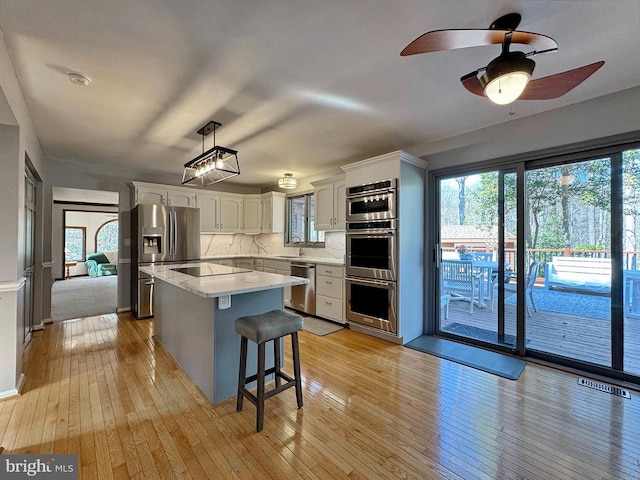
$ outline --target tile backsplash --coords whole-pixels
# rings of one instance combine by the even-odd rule
[[[201,234],[201,257],[205,258],[226,255],[297,255],[299,248],[284,247],[284,234],[258,234],[254,235],[242,234]],[[329,258],[344,259],[345,249],[345,232],[326,232],[325,237],[325,248],[302,248],[303,256]]]

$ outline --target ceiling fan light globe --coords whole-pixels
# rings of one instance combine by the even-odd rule
[[[500,105],[505,105],[513,102],[522,94],[528,83],[535,67],[535,62],[525,56],[524,52],[508,52],[499,56],[489,63],[484,73],[479,79],[480,84],[483,89],[484,94],[493,102]]]
[[[512,72],[494,79],[488,83],[484,89],[485,95],[493,102],[499,105],[506,105],[511,103],[521,96],[530,79],[530,75],[526,72]]]

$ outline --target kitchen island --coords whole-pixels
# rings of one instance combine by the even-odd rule
[[[238,317],[263,313],[271,310],[284,308],[283,287],[308,283],[307,279],[276,274],[247,270],[204,262],[140,267],[141,271],[150,274],[154,279],[153,312],[155,317],[154,335],[211,402],[217,404],[236,395],[240,344],[240,337],[235,333],[234,321]],[[247,365],[255,365],[257,361],[257,347],[250,341]],[[267,356],[267,368],[273,366],[273,359]]]

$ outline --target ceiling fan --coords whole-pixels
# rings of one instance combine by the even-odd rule
[[[557,98],[565,94],[583,82],[605,64],[604,60],[599,62],[538,79],[530,80],[536,63],[530,58],[539,54],[556,52],[558,48],[557,43],[550,37],[541,34],[516,30],[521,20],[521,15],[517,13],[510,13],[495,20],[488,29],[454,29],[430,31],[417,38],[401,51],[402,56],[487,45],[502,44],[502,53],[487,65],[463,76],[460,80],[465,88],[473,94],[487,97],[495,103],[502,105],[510,104],[517,99],[524,100],[544,100]],[[535,49],[527,53],[519,51],[510,51],[511,44],[520,44],[529,45]]]

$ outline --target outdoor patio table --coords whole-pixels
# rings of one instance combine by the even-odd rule
[[[491,298],[486,295],[486,292],[490,294],[492,290],[491,281],[491,275],[493,271],[498,269],[498,262],[492,261],[479,261],[473,261],[473,268],[476,269],[482,273],[482,278],[483,280],[480,285],[480,295],[481,301],[479,306],[481,308],[485,306],[484,300]]]

